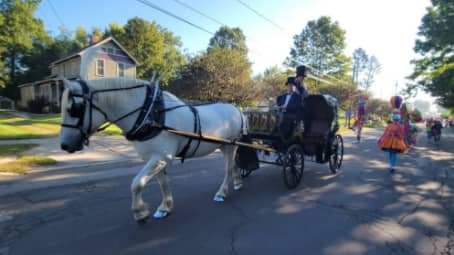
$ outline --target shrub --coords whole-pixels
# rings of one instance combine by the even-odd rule
[[[45,97],[41,96],[31,100],[27,101],[27,107],[29,112],[34,113],[43,113],[44,106],[45,107],[49,105],[48,101]]]

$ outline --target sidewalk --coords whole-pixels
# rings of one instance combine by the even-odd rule
[[[107,164],[112,164],[116,162],[135,161],[140,160],[131,142],[127,141],[123,136],[93,136],[90,140],[90,145],[82,151],[70,154],[60,149],[59,137],[40,139],[2,140],[0,144],[38,144],[38,147],[28,150],[24,154],[29,155],[50,157],[56,160],[58,163],[48,168],[40,168],[32,169],[30,173],[42,171],[59,170],[70,168]]]

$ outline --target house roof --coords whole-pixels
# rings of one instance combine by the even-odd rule
[[[55,61],[50,64],[50,67],[54,66],[54,65],[65,61],[71,59],[75,57],[82,56],[85,52],[88,49],[95,46],[101,45],[103,44],[111,41],[115,43],[120,49],[126,53],[129,58],[131,58],[136,65],[139,65],[139,62],[121,45],[114,37],[110,36],[96,43],[93,43],[87,46],[69,54],[64,57],[59,59]]]

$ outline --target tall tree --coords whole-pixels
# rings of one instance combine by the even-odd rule
[[[431,0],[432,6],[427,9],[427,13],[423,16],[421,26],[420,24],[418,35],[420,36],[415,43],[414,51],[423,57],[412,61],[414,68],[413,73],[408,77],[415,82],[407,86],[407,93],[412,94],[419,88],[421,88],[433,96],[438,98],[438,103],[443,106],[449,108],[454,108],[454,20],[453,16],[454,10],[454,2],[450,0]]]
[[[353,53],[353,62],[352,75],[352,79],[355,84],[359,84],[361,75],[366,68],[367,66],[368,58],[369,58],[364,49],[360,48],[357,48]]]
[[[210,40],[208,48],[210,50],[215,47],[218,47],[237,50],[246,55],[248,50],[246,43],[246,38],[243,32],[240,28],[231,28],[226,26],[222,26],[215,34]]]
[[[26,68],[17,79],[21,83],[31,82],[43,79],[50,74],[49,65],[54,61],[66,55],[70,52],[80,48],[81,46],[75,38],[69,37],[65,34],[60,34],[60,35],[46,43],[34,43],[33,49],[27,52],[22,58],[21,63]]]
[[[321,76],[330,74],[340,78],[346,77],[351,67],[351,59],[344,54],[344,51],[346,47],[345,40],[345,31],[339,26],[338,22],[332,22],[330,17],[323,16],[316,20],[309,21],[306,26],[300,34],[294,36],[294,45],[291,49],[290,54],[287,58],[286,64],[292,67],[294,67],[302,63],[308,64],[318,70],[312,70],[315,71],[320,71],[317,74]]]
[[[17,76],[19,72],[22,72],[24,67],[21,65],[21,61],[24,55],[30,50],[31,50],[35,42],[48,39],[48,38],[41,20],[34,17],[34,14],[38,6],[40,1],[32,0],[4,0],[0,2],[0,16],[2,16],[3,22],[0,27],[0,47],[4,48],[4,51],[1,57],[6,61],[6,63],[8,74],[8,82],[6,87],[4,93],[16,99],[18,95],[17,84]],[[3,68],[2,72],[6,70]]]
[[[367,91],[368,91],[375,81],[375,78],[376,74],[380,73],[381,69],[381,65],[378,60],[375,56],[371,56],[367,62],[365,79],[361,82],[361,86]]]
[[[82,48],[87,46],[89,43],[89,37],[84,27],[80,26],[79,25],[76,29],[74,36],[75,43],[76,43],[78,48]]]
[[[105,34],[115,36],[119,41],[140,63],[137,69],[137,76],[143,78],[149,78],[154,70],[161,74],[165,74],[162,82],[167,83],[170,78],[174,76],[180,66],[185,62],[180,50],[181,44],[180,39],[167,30],[164,29],[155,23],[151,23],[141,18],[136,17],[131,19],[122,27],[115,23],[111,24]]]
[[[105,35],[108,36],[112,36],[117,39],[120,39],[120,36],[121,38],[124,32],[124,28],[116,22],[112,22],[114,23],[110,23],[108,27],[105,32]]]

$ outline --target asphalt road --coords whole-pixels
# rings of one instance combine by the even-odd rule
[[[307,162],[302,185],[294,190],[288,191],[282,181],[279,167],[265,165],[246,179],[242,191],[231,191],[227,200],[219,205],[211,201],[223,177],[223,161],[216,155],[175,165],[169,169],[170,183],[175,198],[175,210],[168,218],[159,220],[151,219],[144,225],[139,225],[133,220],[130,208],[130,185],[133,175],[129,175],[64,186],[25,191],[0,197],[0,255],[21,254],[272,254],[450,254],[454,244],[454,179],[452,172],[454,168],[454,131],[444,134],[441,148],[437,149],[421,136],[417,147],[408,154],[399,156],[399,168],[396,174],[390,175],[386,169],[386,155],[376,148],[377,131],[370,133],[361,144],[354,144],[352,136],[346,138],[344,163],[340,174],[331,175],[328,166]],[[157,183],[153,180],[146,189],[144,197],[153,211],[160,201],[160,193]]]

